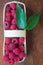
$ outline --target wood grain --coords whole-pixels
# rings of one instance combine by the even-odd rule
[[[37,26],[31,31],[27,31],[27,56],[24,62],[22,63],[15,63],[15,65],[43,65],[43,0],[23,0],[20,2],[24,2],[26,6],[27,10],[27,18],[33,14],[37,12],[40,12],[41,14],[40,20]],[[9,65],[7,63],[3,62],[2,58],[3,54],[2,56],[3,43],[3,6],[4,6],[6,2],[13,1],[11,0],[0,0],[0,65]],[[21,0],[19,0],[19,1],[20,1]]]

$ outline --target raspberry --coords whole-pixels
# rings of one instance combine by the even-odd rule
[[[6,12],[10,12],[10,8],[11,9],[8,5],[6,8]]]
[[[16,19],[13,19],[11,23],[14,24],[16,24]]]
[[[11,2],[10,6],[12,9],[16,9],[16,4],[12,3]]]
[[[4,47],[6,51],[9,50],[9,46],[8,45],[4,45],[6,46]]]
[[[8,21],[4,22],[4,25],[5,29],[9,29],[9,23],[7,22]]]
[[[19,44],[23,44],[24,42],[24,37],[20,37],[19,40]]]
[[[13,48],[13,52],[17,55],[19,55],[20,51],[20,49],[19,48],[15,48],[14,50]]]
[[[16,25],[11,25],[10,28],[11,30],[15,30],[16,29]]]
[[[8,55],[9,55],[9,50],[6,50],[5,54]]]
[[[13,16],[16,20],[16,10],[11,10],[12,17]]]
[[[19,55],[19,58],[22,59],[25,57],[25,53],[23,52],[22,51]]]
[[[13,17],[16,19],[16,12]]]
[[[9,58],[12,59],[14,59],[15,55],[11,52],[9,54]]]
[[[20,61],[20,58],[17,56],[15,56],[14,61],[16,62]]]
[[[17,44],[19,43],[19,40],[17,38],[13,38],[12,41],[12,43]]]
[[[11,13],[10,12],[6,12],[6,17],[10,17],[11,15]]]
[[[3,60],[6,61],[10,60],[9,59],[8,56],[4,55],[6,56],[3,56]]]
[[[11,40],[10,38],[5,38],[5,42],[6,44],[10,44]]]
[[[11,43],[9,45],[9,50],[13,50],[16,46],[15,44]]]
[[[12,21],[11,20],[11,17],[8,16],[4,19],[8,22]]]
[[[9,62],[9,65],[13,65],[14,64],[14,60],[10,59],[12,60],[9,60],[8,64]]]
[[[21,51],[24,51],[24,46],[22,45],[19,47]]]

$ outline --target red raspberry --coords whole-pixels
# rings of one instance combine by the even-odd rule
[[[6,8],[6,12],[10,12],[10,8],[11,9],[8,5]]]
[[[3,60],[6,61],[10,60],[9,59],[8,56],[4,55],[6,56],[3,56]]]
[[[5,42],[6,44],[10,44],[11,40],[10,38],[5,38]]]
[[[13,19],[11,23],[14,24],[16,24],[16,19]]]
[[[5,21],[7,22],[4,22],[4,25],[5,29],[9,29],[9,22]]]
[[[13,48],[13,52],[17,55],[19,55],[20,51],[20,49],[19,48],[15,48],[14,50]]]
[[[6,17],[10,17],[11,15],[11,13],[10,12],[6,12]]]
[[[16,46],[15,44],[11,43],[9,45],[9,50],[13,50]]]
[[[14,59],[15,56],[13,52],[10,52],[9,54],[9,58],[12,59]]]
[[[4,19],[8,22],[12,21],[11,20],[11,17],[8,16]]]
[[[14,17],[15,20],[16,18],[16,12],[13,17]]]
[[[14,63],[14,59],[13,61],[12,59],[8,61],[9,65],[13,65]]]
[[[19,47],[21,51],[24,51],[24,46],[22,45]]]
[[[13,16],[16,20],[16,10],[11,10],[12,17]]]
[[[4,45],[6,46],[4,47],[6,51],[9,50],[9,46],[8,45]]]
[[[24,37],[20,37],[19,40],[19,44],[23,44],[24,42]]]
[[[6,50],[5,53],[7,55],[9,55],[9,50]]]
[[[12,30],[16,30],[16,25],[11,25],[10,28]]]
[[[20,58],[17,56],[15,56],[14,61],[16,62],[20,61]]]
[[[16,4],[15,3],[11,3],[10,6],[12,9],[16,9]]]
[[[13,38],[12,41],[12,43],[17,44],[19,43],[19,40],[17,38]]]
[[[19,55],[19,58],[22,59],[25,57],[25,53],[23,52],[22,51]]]

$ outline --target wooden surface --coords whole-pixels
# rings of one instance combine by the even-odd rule
[[[41,13],[40,21],[39,22],[37,26],[31,31],[27,31],[27,53],[28,51],[27,56],[24,62],[19,64],[20,63],[14,64],[17,65],[43,65],[43,0],[22,0],[22,3],[23,1],[26,5],[27,9],[27,17],[28,17],[38,11]],[[3,6],[4,6],[6,2],[13,1],[11,0],[0,0],[0,65],[8,65],[8,64],[2,61],[2,57],[3,55],[2,56],[3,43]],[[21,0],[19,0],[19,1],[20,1]]]

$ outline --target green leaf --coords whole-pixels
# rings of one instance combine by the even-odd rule
[[[40,18],[40,13],[38,12],[32,16],[30,16],[28,20],[26,29],[29,30],[30,30],[34,29],[36,25],[37,25]]]
[[[18,3],[17,2],[16,11],[16,18],[18,27],[24,29],[26,26],[26,15],[22,8],[20,7]]]

